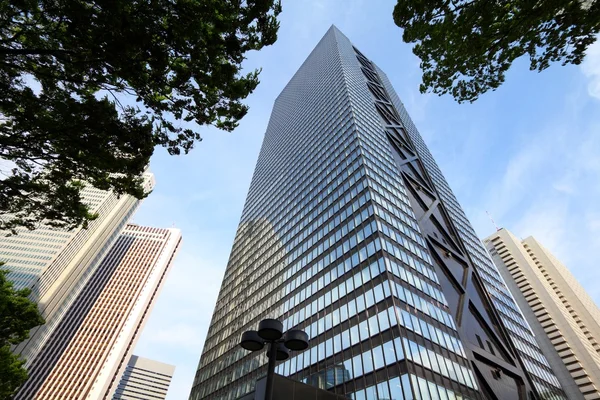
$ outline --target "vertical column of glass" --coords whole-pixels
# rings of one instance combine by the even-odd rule
[[[381,236],[388,271],[392,280],[392,290],[398,299],[396,309],[402,334],[417,338],[412,340],[403,339],[409,370],[417,371],[423,376],[428,376],[428,369],[461,385],[457,390],[471,394],[477,388],[474,376],[468,365],[465,353],[456,332],[456,328],[432,265],[425,242],[420,232],[403,182],[395,166],[381,118],[374,107],[372,95],[367,87],[364,74],[360,67],[355,50],[347,38],[338,32],[340,50],[357,123],[358,133],[376,213],[378,229]],[[422,385],[414,386],[415,393],[420,393],[428,399],[428,391]],[[429,390],[433,399],[438,396],[433,383],[429,381]],[[441,349],[432,345],[440,354],[426,348],[432,343],[441,344]],[[425,301],[430,304],[423,307]],[[429,309],[437,310],[430,313]]]
[[[500,274],[486,252],[438,166],[384,72],[376,67],[387,91],[400,115],[402,122],[416,147],[418,153],[430,175],[455,226],[494,304],[502,319],[530,377],[540,393],[550,392],[550,398],[562,399],[560,385],[549,364],[539,348],[530,328]]]
[[[357,154],[350,138],[353,132],[338,61],[332,48],[335,43],[325,38],[277,99],[261,151],[207,339],[191,398],[234,398],[252,390],[255,379],[263,373],[264,357],[240,351],[236,343],[242,331],[253,328],[265,316],[281,318],[295,307],[288,300],[292,291],[298,293],[297,278],[317,280],[325,267],[325,257],[315,257],[324,252],[325,240],[317,227],[332,226],[340,219],[340,206],[351,206],[354,200],[361,200],[357,188],[362,177],[356,162]],[[352,193],[358,196],[351,201]]]

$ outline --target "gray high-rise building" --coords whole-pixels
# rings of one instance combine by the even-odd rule
[[[238,345],[242,332],[255,328],[264,317],[281,319],[285,327],[306,330],[310,339],[309,349],[277,365],[277,373],[356,399],[495,399],[566,398],[507,287],[474,232],[385,74],[350,43],[338,29],[332,26],[276,100],[253,177],[189,399],[235,399],[253,390],[256,379],[266,374],[266,354],[246,352]]]

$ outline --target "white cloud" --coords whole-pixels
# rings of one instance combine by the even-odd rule
[[[588,48],[585,60],[584,61],[581,66],[582,71],[589,80],[588,87],[588,92],[590,96],[600,99],[600,40],[598,40]]]

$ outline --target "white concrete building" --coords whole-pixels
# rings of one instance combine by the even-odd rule
[[[176,367],[156,361],[132,355],[124,372],[112,400],[137,400],[141,398],[151,400],[165,400],[168,390],[175,368]]]
[[[540,346],[566,393],[569,399],[600,399],[600,310],[584,289],[564,265],[536,240],[532,237],[521,240],[505,229],[501,229],[483,241],[533,330]]]

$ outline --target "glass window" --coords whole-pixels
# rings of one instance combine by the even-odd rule
[[[324,317],[325,321],[325,331],[331,329],[333,325],[333,321],[332,314],[328,314]]]
[[[361,286],[363,282],[362,281],[362,277],[360,273],[358,273],[354,275],[354,286],[357,287]]]
[[[350,278],[346,280],[346,286],[347,292],[352,292],[354,289],[354,283],[353,278]]]
[[[392,364],[398,361],[395,353],[393,341],[389,341],[385,343],[384,343],[382,347],[383,347],[383,351],[385,359],[385,364],[387,365]]]
[[[369,269],[370,267],[371,276],[374,277],[378,275],[379,275],[380,271],[379,272],[379,267],[377,263],[378,262],[374,262],[370,265]]]
[[[352,317],[352,316],[356,315],[357,311],[356,307],[356,303],[354,299],[353,299],[349,301],[347,305],[348,305],[348,317]]]
[[[378,399],[377,395],[377,391],[376,386],[371,386],[365,389],[366,393],[366,396],[367,400],[376,399]]]
[[[365,268],[361,271],[362,277],[362,281],[365,282],[369,281],[371,279],[370,274],[369,268]]]
[[[348,306],[345,304],[339,308],[340,314],[340,321],[342,322],[348,319]]]
[[[336,308],[336,309],[333,310],[332,314],[332,318],[333,326],[337,326],[340,322],[340,310]]]
[[[412,323],[412,328],[417,334],[422,335],[424,334],[421,332],[420,323],[419,324],[420,320],[416,317],[417,316],[411,315]]]
[[[345,282],[343,282],[339,285],[338,286],[339,292],[339,296],[342,297],[346,295],[346,286]]]
[[[388,314],[390,321],[390,326],[394,326],[397,325],[396,314],[395,309],[394,307],[390,307],[389,309],[388,307]]]
[[[399,360],[403,360],[404,358],[404,354],[402,345],[401,338],[396,338],[394,339],[394,343],[396,354],[396,359]]]
[[[438,393],[440,400],[450,400],[448,393],[448,390],[440,386],[437,386],[438,392]]]
[[[342,346],[341,335],[339,334],[333,337],[334,354],[335,353],[337,353],[341,351],[342,350]]]
[[[350,330],[346,330],[341,333],[342,347],[344,349],[345,349],[351,346],[350,334]]]
[[[364,372],[364,374],[367,374],[373,371],[373,358],[372,353],[371,351],[367,351],[362,354],[363,358]]]
[[[371,400],[366,397],[364,390],[360,390],[354,393],[354,399],[357,400]]]
[[[297,360],[295,357],[290,360],[290,366],[289,375],[294,375],[297,370]]]
[[[380,332],[378,323],[377,319],[377,315],[374,315],[367,320],[368,322],[370,333],[371,336],[375,335],[376,333]]]
[[[438,395],[437,385],[431,382],[428,382],[430,394],[431,394],[431,399],[434,400],[440,400],[439,396]]]
[[[363,296],[364,295],[360,295],[356,298],[357,306],[357,312],[361,312],[365,310],[365,300]]]
[[[385,399],[391,399],[390,394],[390,392],[388,386],[388,382],[382,382],[377,385],[378,398],[377,396],[377,398],[382,400]]]
[[[360,335],[360,340],[362,341],[370,337],[368,326],[368,321],[363,321],[358,324]]]
[[[451,361],[445,358],[444,358],[449,374],[450,378],[453,380],[458,381],[458,379],[455,371]]]
[[[383,350],[382,346],[377,346],[373,348],[372,353],[373,351],[373,356],[374,366],[375,370],[379,369],[385,366],[385,363],[383,354]]]
[[[332,354],[333,356],[333,339],[331,338],[325,342],[325,356],[326,358],[331,356]]]
[[[303,369],[304,367],[304,363],[303,359],[304,357],[304,353],[300,353],[297,357],[295,357],[297,360],[297,366],[296,370],[299,371]]]
[[[346,374],[348,379],[352,379],[354,377],[353,372],[352,364],[352,360],[351,359],[349,360],[343,360],[344,374],[346,377]]]
[[[359,376],[363,375],[362,362],[362,360],[361,355],[358,355],[354,357],[353,356],[352,361],[353,369],[355,378]]]
[[[429,393],[427,381],[424,379],[419,377],[417,378],[418,382],[418,389],[423,400],[430,400],[431,398],[430,394]]]
[[[410,381],[409,376],[410,375],[406,374],[401,377],[403,391],[405,400],[413,400],[414,398],[412,393]],[[413,378],[413,384],[414,382],[416,388],[416,382]]]
[[[444,376],[448,377],[450,376],[444,359],[442,355],[436,353],[437,363],[440,370],[440,373]]]
[[[418,346],[419,352],[423,367],[424,366],[430,369],[432,368],[428,355],[430,351],[423,346],[419,345]]]
[[[382,332],[388,329],[389,328],[389,324],[388,315],[386,311],[378,313],[378,315],[380,330]]]
[[[397,376],[396,378],[391,379],[389,382],[390,396],[389,395],[390,400],[396,400],[411,399],[408,397],[404,396],[402,392],[402,388],[400,380]]]
[[[366,307],[368,308],[374,305],[375,304],[375,300],[374,295],[372,290],[367,290],[365,293],[366,303]]]
[[[359,330],[358,326],[353,326],[350,328],[350,332],[351,344],[354,345],[360,342]]]
[[[324,359],[325,357],[325,344],[323,343],[319,343],[318,346],[318,360],[320,361]]]
[[[339,299],[338,288],[339,287],[334,287],[331,292],[331,299],[333,303]]]
[[[441,372],[439,365],[438,365],[436,353],[432,352],[429,353],[430,357],[430,361],[432,365],[432,369],[437,372]]]
[[[317,322],[318,330],[318,334],[322,334],[325,330],[325,320],[324,318],[320,318]]]
[[[377,303],[383,300],[385,296],[384,295],[383,290],[383,286],[384,285],[380,284],[376,286],[375,286],[373,290],[374,292],[375,300]]]
[[[406,311],[402,310],[401,313],[402,325],[406,327],[406,328],[410,330],[414,330],[412,323],[412,319],[410,314]]]

